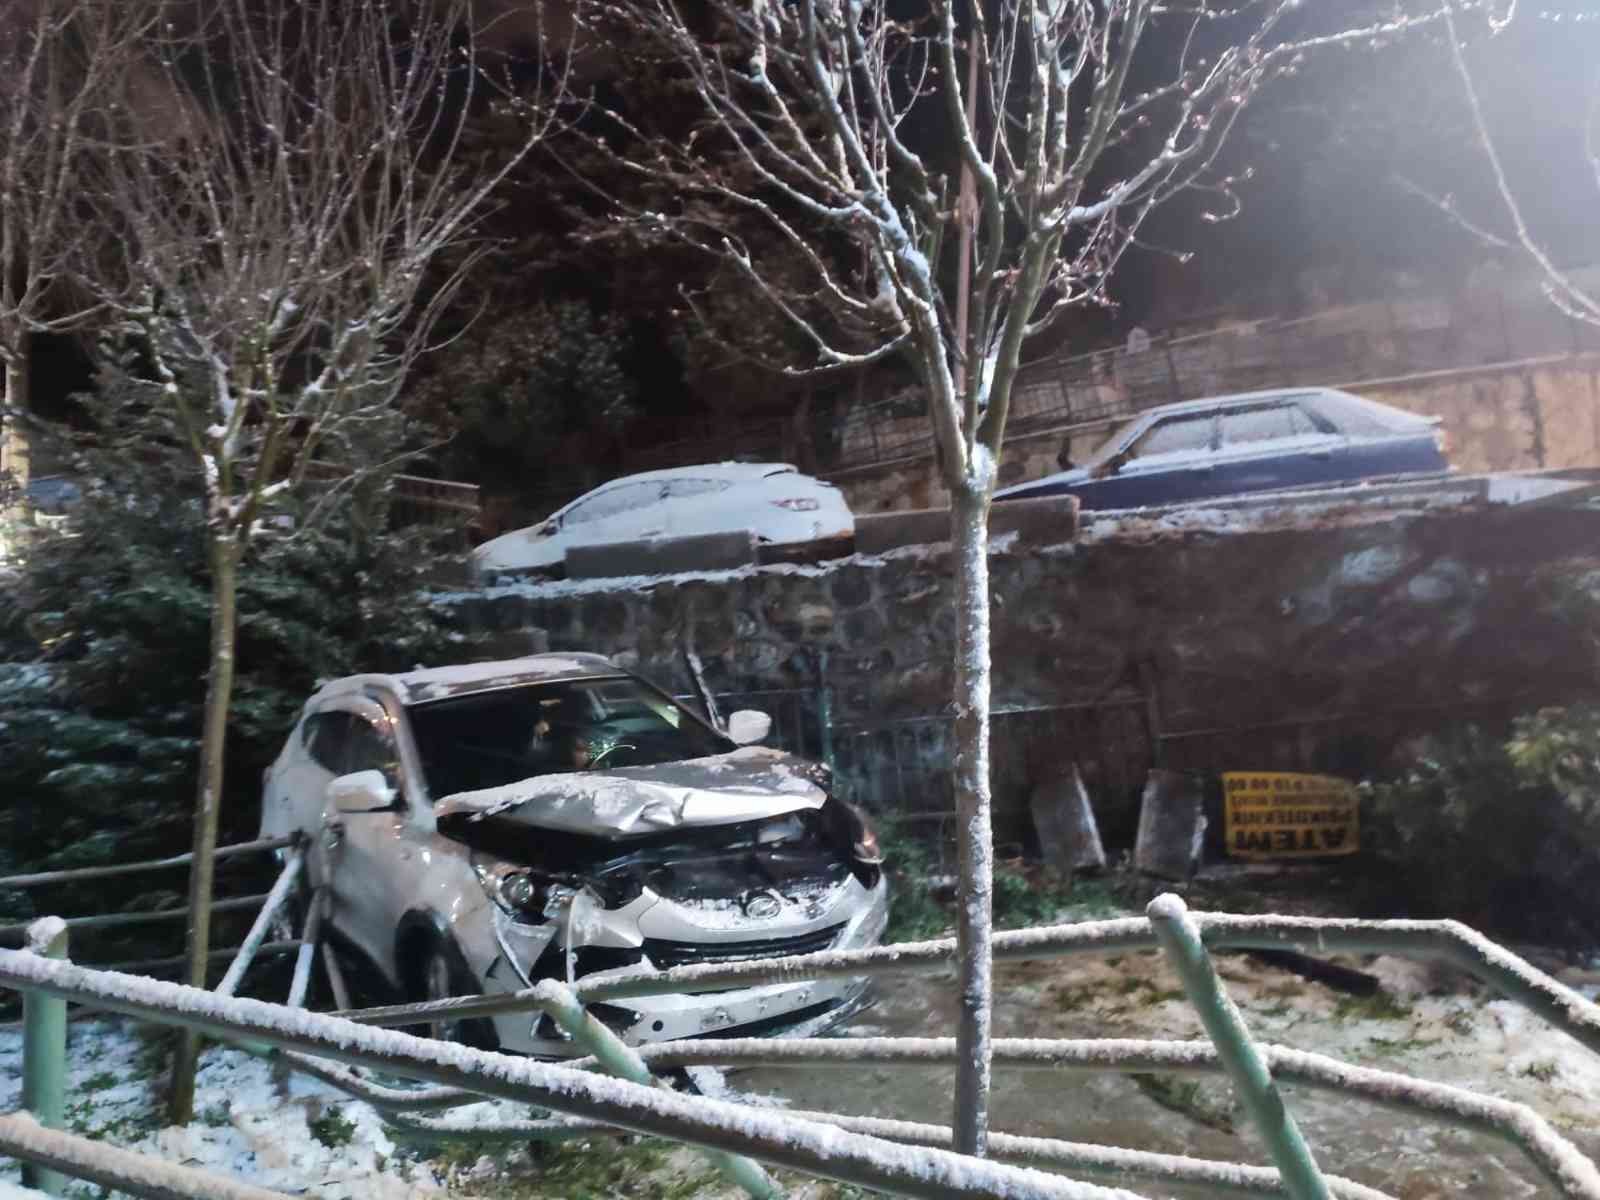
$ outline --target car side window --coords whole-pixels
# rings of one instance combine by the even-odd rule
[[[349,722],[349,734],[344,774],[367,770],[379,770],[392,788],[398,786],[400,777],[398,751],[391,732],[363,716],[351,715]]]
[[[645,482],[619,485],[581,502],[568,511],[563,518],[563,524],[575,524],[603,519],[638,508],[644,507],[662,498],[662,484]]]
[[[337,776],[344,774],[352,715],[344,712],[325,712],[311,715],[304,723],[302,735],[307,752],[319,766]]]
[[[1242,446],[1318,433],[1317,428],[1297,406],[1291,403],[1280,403],[1224,412],[1221,416],[1221,439],[1224,446]]]
[[[1129,458],[1135,459],[1186,452],[1200,453],[1210,450],[1213,429],[1214,413],[1206,413],[1170,417],[1157,422],[1134,442],[1127,453]]]
[[[664,493],[667,498],[677,499],[713,493],[726,489],[729,485],[727,481],[703,479],[675,479],[667,482]]]

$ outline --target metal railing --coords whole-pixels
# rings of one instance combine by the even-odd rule
[[[712,696],[718,712],[724,720],[732,713],[745,708],[765,712],[772,720],[772,728],[762,744],[819,761],[828,758],[829,748],[828,718],[820,688],[796,689],[765,689],[719,692]],[[703,699],[697,693],[676,694],[673,698],[701,716],[706,716]]]
[[[762,1200],[780,1195],[761,1162],[907,1196],[1103,1197],[1128,1193],[950,1153],[947,1128],[833,1113],[782,1113],[664,1090],[651,1072],[673,1067],[774,1065],[808,1069],[868,1064],[923,1066],[953,1062],[958,1048],[950,1038],[701,1039],[629,1048],[586,1007],[640,996],[717,991],[798,981],[948,970],[956,954],[954,938],[772,959],[617,973],[565,985],[548,979],[524,990],[319,1015],[300,1008],[322,917],[321,892],[309,907],[289,1005],[279,1005],[166,983],[65,962],[67,927],[58,917],[33,923],[25,951],[0,951],[0,983],[25,995],[23,1106],[33,1117],[0,1117],[0,1150],[26,1160],[35,1186],[59,1192],[62,1171],[144,1196],[269,1195],[252,1189],[229,1191],[189,1179],[166,1187],[166,1165],[105,1159],[92,1144],[57,1134],[64,1108],[66,1002],[198,1031],[279,1060],[377,1106],[398,1131],[414,1137],[564,1138],[613,1128],[657,1135],[700,1147],[731,1182]],[[1255,1044],[1212,967],[1209,950],[1295,948],[1331,952],[1400,954],[1445,960],[1600,1054],[1600,1008],[1484,937],[1452,921],[1365,921],[1191,913],[1171,894],[1154,900],[1143,916],[995,934],[994,959],[1003,962],[1158,948],[1174,966],[1210,1042],[996,1039],[996,1070],[1219,1072],[1228,1075],[1276,1169],[994,1132],[988,1135],[989,1157],[1109,1178],[1209,1185],[1239,1192],[1372,1200],[1383,1192],[1321,1171],[1278,1090],[1281,1083],[1318,1088],[1493,1134],[1515,1145],[1562,1196],[1600,1200],[1600,1170],[1529,1106],[1280,1046]],[[549,1015],[587,1057],[558,1066],[422,1039],[385,1027],[511,1013]],[[536,1120],[461,1124],[419,1114],[471,1103],[486,1097],[538,1104],[556,1115]],[[291,853],[240,956],[243,963],[292,889],[302,862],[298,848]],[[435,1085],[415,1090],[374,1083],[352,1066]]]
[[[1148,916],[997,933],[993,945],[995,961],[1015,962],[1087,953],[1116,954],[1156,947],[1189,960],[1179,967],[1187,995],[1203,1014],[1224,1004],[1222,995],[1198,973],[1207,950],[1295,948],[1314,952],[1393,954],[1446,961],[1501,995],[1520,1003],[1594,1052],[1600,1054],[1600,1008],[1478,933],[1454,921],[1375,921],[1185,913],[1175,896],[1154,901]],[[1545,1120],[1525,1105],[1283,1047],[1260,1047],[1262,1065],[1284,1081],[1337,1092],[1499,1136],[1518,1147],[1563,1196],[1600,1198],[1600,1171]],[[636,996],[714,991],[807,980],[949,970],[956,952],[955,939],[733,964],[705,964],[577,982],[573,990],[580,1003],[615,1003]],[[1220,1043],[1245,1034],[1236,1012],[1213,1012],[1204,1020],[1214,1044],[1186,1042],[1004,1040],[995,1042],[996,1068],[1200,1072],[1251,1070]],[[952,1039],[883,1039],[828,1040],[708,1039],[643,1047],[639,1054],[652,1066],[710,1065],[819,1067],[870,1063],[933,1063],[954,1061]],[[994,1140],[995,1153],[1047,1160],[1086,1171],[1190,1182],[1214,1181],[1228,1164],[1206,1163],[1191,1176],[1164,1156],[1039,1139]],[[443,1016],[462,1018],[538,1009],[537,988],[521,992],[372,1009],[344,1014],[363,1023],[390,1025]],[[1279,1103],[1262,1094],[1257,1126],[1270,1146],[1284,1131],[1260,1128]],[[510,1136],[560,1136],[556,1127],[518,1125]],[[858,1119],[819,1114],[820,1119],[862,1128]],[[1240,1190],[1260,1190],[1258,1184],[1240,1176]],[[430,1094],[424,1103],[465,1103]],[[472,1128],[481,1137],[496,1132],[480,1123]],[[1333,1193],[1372,1195],[1337,1186]]]
[[[107,865],[36,872],[0,878],[0,891],[33,889],[90,882],[179,869],[190,865],[194,855],[187,853],[168,857]],[[64,918],[65,928],[75,931],[100,931],[146,925],[161,925],[183,921],[189,916],[188,906],[161,908],[145,908]],[[231,862],[270,854],[292,846],[294,838],[258,839],[215,849],[214,859],[219,862]],[[103,963],[109,969],[132,972],[164,970],[181,966],[187,961],[183,954]],[[233,914],[260,910],[270,892],[221,898],[212,902],[213,914]],[[31,924],[29,920],[0,925],[0,943],[21,941]],[[257,954],[276,955],[294,950],[298,942],[265,942],[258,943]],[[235,958],[244,943],[219,947],[210,953],[215,960]]]
[[[952,938],[936,941],[732,964],[709,964],[580,981],[572,989],[547,981],[518,993],[460,998],[323,1016],[75,967],[34,954],[0,951],[0,982],[42,997],[64,997],[276,1051],[287,1062],[378,1106],[401,1131],[428,1138],[456,1134],[480,1138],[569,1137],[609,1127],[658,1134],[711,1150],[912,1196],[1096,1196],[1118,1193],[946,1154],[948,1129],[829,1113],[781,1114],[645,1088],[648,1070],[693,1065],[778,1065],[810,1069],[859,1063],[924,1065],[954,1061],[952,1039],[706,1039],[629,1049],[583,1009],[588,1004],[685,991],[701,992],[800,980],[946,970],[956,951]],[[1453,922],[1379,922],[1192,914],[1170,895],[1153,902],[1146,916],[996,934],[995,959],[1009,961],[1160,947],[1173,963],[1210,1036],[1209,1043],[1108,1040],[996,1040],[994,1065],[1000,1070],[1224,1072],[1239,1091],[1277,1170],[1048,1139],[990,1135],[991,1156],[1119,1179],[1208,1184],[1239,1192],[1370,1198],[1382,1192],[1321,1173],[1277,1090],[1278,1082],[1322,1088],[1500,1136],[1518,1147],[1563,1196],[1600,1198],[1600,1171],[1544,1119],[1524,1105],[1282,1047],[1254,1045],[1210,965],[1208,949],[1284,947],[1444,958],[1600,1053],[1600,1009],[1487,939]],[[559,1067],[436,1043],[369,1026],[508,1013],[549,1012],[591,1057]],[[474,1102],[484,1095],[537,1103],[560,1115],[532,1121],[462,1125],[412,1114]],[[375,1084],[336,1062],[443,1085],[412,1091]],[[773,1195],[769,1179],[738,1160],[721,1165],[753,1195]],[[603,1086],[584,1070],[597,1067],[624,1077]]]

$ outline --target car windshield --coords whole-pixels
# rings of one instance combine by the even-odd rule
[[[733,749],[732,744],[667,697],[629,676],[572,680],[489,691],[411,706],[411,724],[429,791],[435,799],[461,792],[496,787],[545,774],[659,764],[715,755]]]

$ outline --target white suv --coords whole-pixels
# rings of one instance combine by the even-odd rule
[[[826,768],[757,745],[769,724],[761,713],[735,713],[727,737],[651,686],[595,654],[544,654],[509,661],[345,678],[326,684],[312,698],[265,779],[262,836],[310,835],[309,879],[331,892],[331,930],[399,994],[412,999],[514,991],[548,976],[570,980],[649,966],[759,958],[876,944],[887,921],[887,896],[875,835],[857,812],[828,794]],[[593,1007],[630,1044],[722,1033],[821,1032],[865,1005],[865,980],[768,985],[729,992],[640,998]],[[437,1024],[435,1035],[542,1056],[568,1055],[571,1046],[548,1020],[518,1015]]]

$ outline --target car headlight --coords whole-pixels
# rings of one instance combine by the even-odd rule
[[[480,871],[480,875],[491,897],[501,909],[518,921],[538,923],[559,917],[565,906],[580,889],[569,884],[525,870]]]
[[[873,887],[881,871],[883,856],[877,834],[859,808],[831,795],[823,810],[824,818],[830,828],[834,844],[842,850],[848,846],[852,872],[864,886]]]
[[[862,812],[851,805],[841,802],[852,820],[852,854],[859,862],[873,866],[881,866],[883,857],[878,837],[875,830]]]

